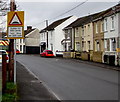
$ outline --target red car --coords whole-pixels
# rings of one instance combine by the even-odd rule
[[[54,57],[54,55],[52,51],[53,50],[44,50],[41,54],[40,52],[40,56],[45,57]]]
[[[16,50],[16,54],[19,54],[20,52],[17,48]]]

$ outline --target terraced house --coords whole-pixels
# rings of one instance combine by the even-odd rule
[[[71,48],[72,53],[74,50],[74,55],[68,54],[71,57],[76,58],[80,58],[84,60],[90,60],[96,62],[105,63],[113,65],[120,65],[120,26],[120,4],[117,5],[104,11],[94,14],[79,18],[75,21],[63,29],[66,37],[66,43],[65,49],[68,49],[65,51],[70,51]],[[68,44],[67,42],[68,40],[69,42]]]
[[[104,50],[104,20],[103,15],[106,14],[106,13],[108,10],[101,12],[97,15],[96,16],[92,22],[93,22],[93,60],[94,62],[98,62],[102,63],[103,59],[103,55],[102,57]]]
[[[73,37],[69,39],[71,39],[71,44],[70,44],[72,49],[75,51],[74,56],[76,58],[80,58],[84,60],[92,60],[93,44],[93,26],[92,21],[98,13],[90,15],[83,17],[79,18],[68,26],[64,28],[65,34],[68,35],[69,35],[69,32],[71,32],[71,36],[69,37]],[[66,32],[69,31],[68,33]]]
[[[120,48],[120,4],[119,4],[115,6],[109,9],[109,10],[104,16],[104,36],[105,44],[104,42],[105,52],[103,54],[104,59],[103,60],[104,63],[107,63],[111,65],[120,65],[120,58],[119,60],[120,56],[120,52],[116,50]]]

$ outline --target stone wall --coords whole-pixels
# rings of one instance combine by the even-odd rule
[[[93,60],[94,62],[98,62],[102,63],[102,56],[103,52],[93,52]]]

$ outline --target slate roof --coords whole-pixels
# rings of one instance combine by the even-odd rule
[[[26,35],[35,30],[35,27],[34,29],[24,30],[24,35]]]
[[[107,12],[104,14],[104,18],[105,17],[115,14],[113,13],[117,13],[120,12],[120,3],[112,7],[105,11]]]
[[[51,24],[47,27],[40,31],[40,33],[47,31],[46,30],[50,31],[55,29],[53,28],[55,28],[62,23],[71,17],[71,16],[64,18],[56,21]]]
[[[63,29],[66,29],[71,27],[75,28],[73,27],[78,27],[88,23],[92,21],[95,17],[95,16],[99,14],[100,13],[95,13],[97,14],[91,14],[93,15],[86,16],[79,18],[75,21]]]
[[[95,21],[105,17],[108,16],[112,15],[114,13],[120,12],[120,4],[119,4],[115,5],[115,6],[101,12],[90,15],[79,18],[75,21],[63,29],[67,29],[72,27],[73,28],[81,26],[88,23],[92,21]]]

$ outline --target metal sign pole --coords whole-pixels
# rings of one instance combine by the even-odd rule
[[[16,85],[16,39],[14,39],[14,82]]]

